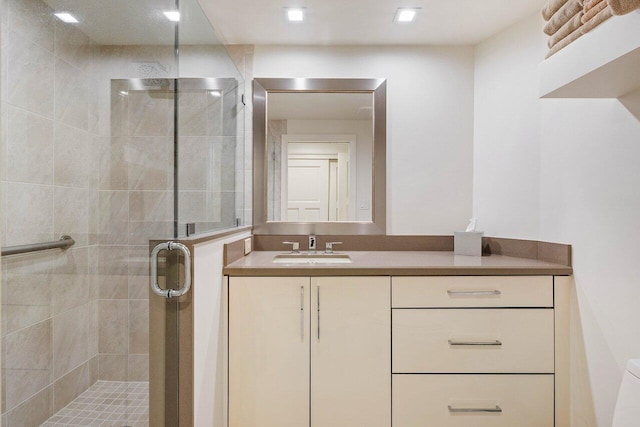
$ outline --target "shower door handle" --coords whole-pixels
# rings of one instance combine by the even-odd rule
[[[191,257],[189,249],[183,244],[171,241],[164,243],[158,244],[152,251],[150,258],[151,268],[151,290],[157,295],[168,299],[185,295],[190,290],[191,284]],[[178,250],[182,252],[185,260],[184,271],[184,283],[182,287],[177,289],[161,289],[158,283],[158,253],[163,250],[167,250],[169,251]]]

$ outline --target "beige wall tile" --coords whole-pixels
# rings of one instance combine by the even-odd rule
[[[89,354],[89,358],[95,358],[99,353],[99,333],[98,335],[99,327],[99,300],[94,300],[89,303],[90,307],[89,320],[89,329],[91,332],[89,336],[88,349]]]
[[[116,137],[112,138],[106,137],[93,137],[93,165],[97,181],[96,185],[99,190],[126,190],[128,187],[128,171],[127,148],[130,142],[127,137]]]
[[[173,221],[173,192],[161,191],[131,191],[129,194],[129,221]]]
[[[97,74],[89,74],[88,89],[88,115],[89,113],[88,131],[93,135],[99,135],[100,129],[100,125],[99,88],[99,83],[97,79],[90,77]],[[95,47],[91,48],[95,51]]]
[[[54,33],[54,18],[52,15],[52,11],[44,2],[37,0],[5,0],[7,6],[5,10],[8,10],[8,17],[7,22],[10,29],[20,36],[20,38],[30,43],[37,44],[50,51],[53,51]]]
[[[146,354],[130,354],[128,357],[128,381],[149,381],[149,356]]]
[[[99,356],[97,355],[90,360],[90,384],[92,385],[98,380],[99,368]]]
[[[54,233],[56,236],[69,235],[73,237],[77,246],[84,246],[88,245],[89,227],[89,189],[64,187],[55,187],[54,194]]]
[[[128,295],[129,299],[148,299],[149,297],[150,282],[149,273],[149,246],[133,246],[129,248],[129,258]]]
[[[55,119],[61,123],[86,131],[88,131],[89,115],[89,81],[87,76],[79,69],[60,59],[56,59],[55,64]]]
[[[88,249],[88,270],[87,285],[89,289],[89,297],[90,301],[96,301],[98,298],[99,274],[98,272],[99,262],[99,246],[90,246]]]
[[[132,221],[129,225],[129,245],[141,245],[148,244],[149,240],[160,240],[173,238],[173,222],[152,222],[144,221],[136,222]]]
[[[98,376],[99,380],[114,381],[127,381],[127,371],[128,359],[127,355],[99,354],[99,363]]]
[[[135,137],[130,139],[127,147],[126,154],[128,161],[128,181],[129,189],[134,190],[169,190],[173,188],[173,151],[174,149],[172,137]]]
[[[220,93],[214,93],[207,96],[206,115],[205,119],[206,133],[207,136],[223,136],[223,99]]]
[[[128,326],[128,316],[129,314],[128,301],[124,300],[100,300],[98,304],[98,312],[99,310],[98,321],[99,341],[98,345],[100,353],[117,354],[127,354],[128,350],[128,337],[129,333]]]
[[[179,194],[179,220],[181,223],[200,222],[205,222],[209,221],[211,212],[207,212],[207,193],[203,191],[181,191]]]
[[[127,242],[128,236],[129,202],[129,196],[127,191],[99,191],[99,199],[98,240],[99,244],[122,244]]]
[[[52,269],[52,273],[50,282],[52,315],[56,315],[68,310],[88,303],[90,299],[90,289],[88,281],[88,248],[84,247],[73,248],[61,253],[57,259],[56,267]]]
[[[6,145],[7,167],[6,174],[7,180],[20,182],[42,184],[53,184],[53,122],[49,119],[12,107],[8,107],[8,132],[7,139],[3,140],[3,146]]]
[[[118,137],[131,135],[131,131],[129,127],[129,113],[130,105],[128,93],[128,85],[126,82],[112,81],[109,93],[109,106],[108,111],[104,108],[105,103],[101,102],[102,107],[100,121],[100,127],[101,131],[100,135],[105,136]],[[108,84],[108,80],[102,80],[102,84]]]
[[[133,136],[162,136],[166,137],[173,134],[174,103],[173,98],[174,94],[170,92],[150,91],[152,92],[132,91],[128,94],[130,106],[129,113],[129,128]]]
[[[148,274],[144,275],[129,275],[129,299],[134,299],[138,300],[143,299],[149,299],[150,279]]]
[[[51,270],[55,267],[59,254],[49,253],[32,254],[22,257],[15,257],[4,259],[2,271],[3,289],[2,297],[3,321],[3,332],[9,333],[37,323],[50,317],[51,313],[51,296],[50,283],[53,274]],[[33,265],[37,265],[41,268],[34,269]]]
[[[207,190],[213,185],[209,180],[212,175],[213,169],[216,165],[220,165],[220,161],[216,159],[208,138],[196,137],[181,137],[179,140],[179,156],[178,169],[179,177],[178,181],[180,190]]]
[[[8,102],[12,105],[52,119],[54,111],[54,76],[52,72],[54,65],[54,58],[53,53],[38,45],[30,43],[26,40],[22,39],[20,34],[10,31],[9,36],[10,42],[8,46],[8,67],[7,71],[8,85]]]
[[[7,423],[9,427],[13,426],[28,427],[38,427],[53,414],[53,387],[49,387],[39,392],[21,405],[7,413]]]
[[[65,23],[59,20],[55,20],[55,46],[54,51],[55,55],[71,65],[85,72],[89,67],[91,62],[96,59],[93,56],[95,52],[93,46],[89,37],[79,29],[77,25]]]
[[[53,188],[49,186],[16,183],[8,182],[6,188],[6,206],[4,210],[6,221],[10,226],[5,228],[6,240],[6,245],[17,245],[54,240],[53,225]]]
[[[6,378],[6,408],[12,408],[20,404],[38,391],[47,386],[52,380],[52,356],[51,341],[52,327],[50,319],[7,335],[4,340],[3,374]]]
[[[179,105],[178,126],[179,134],[185,136],[205,136],[207,128],[206,123],[207,114],[206,110],[207,92],[202,91],[196,92],[180,92],[179,97]]]
[[[91,310],[92,306],[86,303],[85,305],[72,309],[58,315],[53,318],[53,340],[54,362],[54,372],[55,378],[59,378],[89,359],[89,336],[92,332],[90,330]]]
[[[149,351],[149,304],[147,300],[129,300],[129,354],[147,354]]]
[[[128,250],[127,246],[100,246],[98,257],[98,280],[99,298],[104,299],[123,298],[127,298],[128,290]]]
[[[59,186],[72,186],[82,188],[89,188],[91,169],[91,137],[89,133],[79,129],[62,124],[55,123],[55,144],[54,183]]]
[[[54,412],[58,411],[64,407],[77,397],[91,385],[91,369],[90,362],[88,361],[59,379],[54,384]]]

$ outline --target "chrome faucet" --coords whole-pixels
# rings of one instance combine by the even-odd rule
[[[333,254],[333,246],[342,244],[342,242],[326,242],[325,249],[325,254]]]
[[[317,253],[316,244],[316,236],[315,234],[311,234],[310,236],[309,234],[309,248],[308,253],[311,254],[315,254]]]
[[[281,243],[287,245],[292,245],[292,254],[299,254],[300,252],[299,246],[299,242],[292,242],[287,241]]]

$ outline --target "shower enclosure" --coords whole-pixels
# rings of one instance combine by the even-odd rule
[[[0,47],[2,248],[2,426],[15,427],[47,425],[187,426],[190,418],[178,397],[185,392],[177,379],[191,372],[181,372],[179,309],[191,296],[166,298],[151,292],[149,251],[158,243],[243,225],[244,175],[244,128],[243,79],[196,0],[2,0]],[[158,251],[158,285],[174,289],[184,283],[184,255],[178,250]],[[41,251],[17,246],[54,242],[65,234],[73,239],[72,247]]]

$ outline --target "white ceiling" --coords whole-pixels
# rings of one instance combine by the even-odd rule
[[[373,111],[373,94],[351,93],[269,93],[267,101],[268,116],[269,120],[371,120]]]
[[[66,12],[70,13],[79,20],[78,27],[96,42],[101,45],[162,45],[173,46],[175,41],[175,25],[166,19],[162,12],[175,10],[175,0],[43,0],[55,12]],[[181,23],[179,35],[182,44],[220,44],[219,39],[206,16],[200,7],[198,0],[180,0]]]
[[[181,13],[180,38],[182,44],[218,44],[220,38],[229,44],[394,45],[460,45],[475,44],[539,10],[546,0],[180,0]],[[158,44],[173,45],[175,27],[162,15],[162,11],[175,9],[175,0],[44,0],[53,10],[70,12],[80,20],[78,26],[98,43],[104,45],[135,44]],[[410,24],[394,24],[392,21],[397,7],[422,7],[416,21]],[[285,20],[284,6],[302,6],[306,8],[306,20],[301,23],[290,23]],[[201,9],[200,4],[216,28],[214,32]]]
[[[475,44],[540,10],[546,0],[199,0],[209,15],[216,29],[229,44],[277,44],[364,45],[460,45]],[[394,24],[392,21],[397,7],[422,7],[415,22],[411,24]],[[302,6],[306,8],[306,20],[302,23],[286,22],[283,7]]]

